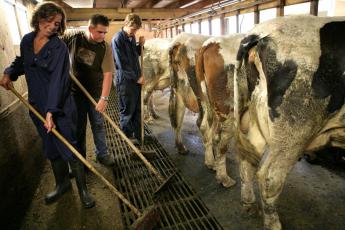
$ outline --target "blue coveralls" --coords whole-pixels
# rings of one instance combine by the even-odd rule
[[[38,54],[35,54],[33,44],[36,33],[32,32],[25,35],[22,40],[20,46],[21,56],[16,58],[12,65],[3,72],[9,74],[12,81],[15,81],[21,75],[25,73],[26,80],[28,87],[28,99],[30,104],[45,118],[47,112],[53,113],[53,119],[57,129],[72,145],[76,147],[75,129],[76,115],[76,107],[73,98],[70,93],[70,83],[69,70],[70,66],[69,59],[68,50],[66,46],[58,37],[54,35],[50,39],[41,49]],[[44,153],[49,160],[55,160],[61,157],[66,161],[71,160],[75,158],[71,151],[58,139],[52,133],[48,133],[42,122],[30,112],[30,116],[38,131],[43,141],[43,147]]]
[[[141,53],[140,45],[137,45],[135,37],[129,38],[123,30],[122,28],[112,39],[112,48],[116,69],[116,81],[117,91],[119,95],[120,119],[120,127],[127,137],[132,137],[133,133],[135,138],[139,140],[141,139],[141,85],[137,83],[141,75],[141,72],[139,62],[139,56]]]

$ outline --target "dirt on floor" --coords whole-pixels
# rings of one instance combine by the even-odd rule
[[[30,207],[25,216],[21,229],[26,230],[47,229],[52,230],[87,229],[94,230],[99,229],[106,230],[123,229],[121,219],[121,214],[119,210],[119,202],[117,198],[100,179],[90,172],[87,175],[87,184],[89,190],[96,202],[96,206],[90,209],[84,209],[81,204],[79,197],[77,188],[74,179],[71,180],[73,187],[72,191],[68,192],[55,203],[48,205],[45,204],[44,199],[45,195],[51,191],[55,187],[55,182],[49,161],[47,161],[44,168],[39,185],[33,199]],[[113,176],[111,168],[107,168],[95,161],[95,155],[93,149],[93,141],[91,132],[88,126],[87,135],[87,160],[108,180],[113,183]]]

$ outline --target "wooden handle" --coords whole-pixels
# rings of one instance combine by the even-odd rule
[[[137,216],[141,216],[142,214],[139,210],[130,203],[116,188],[101,174],[74,148],[54,127],[51,132],[68,147],[75,156],[95,174],[108,186],[110,190],[126,204]],[[45,124],[45,120],[43,116],[32,106],[11,86],[10,85],[10,90],[21,100],[26,107],[28,107],[31,112],[40,120]]]
[[[115,123],[105,111],[101,113],[105,118],[112,126],[115,130],[121,137],[130,147],[144,163],[147,167],[162,183],[164,180],[163,176],[151,165],[140,151],[127,137],[122,131]],[[72,79],[78,86],[89,100],[96,106],[97,104],[95,100],[94,99],[82,85],[76,77],[72,74],[70,74]]]

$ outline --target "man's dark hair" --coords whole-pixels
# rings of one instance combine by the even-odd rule
[[[43,2],[36,7],[32,15],[30,26],[37,32],[39,31],[39,21],[42,19],[47,20],[47,21],[58,14],[62,15],[62,20],[59,28],[57,32],[60,36],[61,35],[63,34],[66,28],[66,15],[62,7],[53,2]]]
[[[141,29],[142,22],[141,18],[138,15],[131,13],[127,15],[124,22],[124,25],[129,26],[136,26],[138,30],[140,27]]]
[[[95,27],[99,24],[107,27],[109,26],[109,21],[108,17],[107,17],[104,15],[99,14],[95,14],[94,16],[93,14],[89,21],[89,25],[91,25]]]

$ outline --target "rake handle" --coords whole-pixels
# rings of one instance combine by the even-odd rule
[[[145,82],[142,86],[141,84],[141,149],[143,149],[144,145],[144,86]],[[144,53],[143,45],[141,45],[141,75],[143,75],[143,51]]]
[[[125,203],[137,216],[141,216],[142,214],[139,210],[130,203],[116,188],[101,174],[74,148],[54,127],[51,132],[71,150],[71,151],[82,163],[88,167],[88,169],[98,176],[109,188],[109,189]],[[40,120],[45,124],[45,120],[41,114],[31,105],[12,87],[14,86],[9,86],[10,90],[21,100],[24,105],[29,108],[30,111]]]
[[[106,119],[112,126],[121,137],[130,147],[145,164],[152,173],[163,183],[164,179],[162,175],[152,166],[150,162],[147,161],[147,160],[140,151],[127,137],[122,131],[109,116],[106,112],[102,112],[102,114]],[[92,103],[95,107],[97,105],[96,101],[94,99],[83,86],[76,77],[72,74],[71,73],[71,78],[78,86],[86,96]]]

